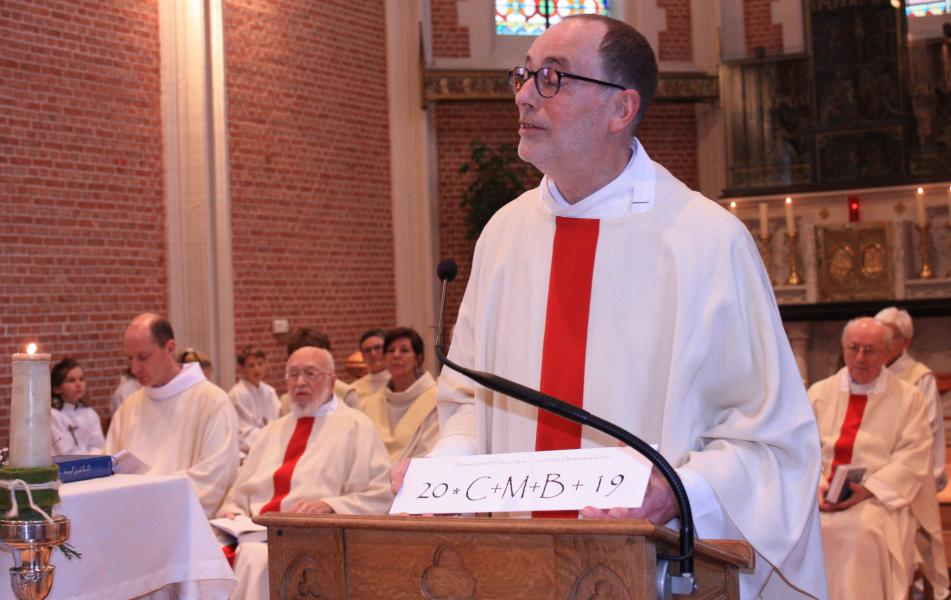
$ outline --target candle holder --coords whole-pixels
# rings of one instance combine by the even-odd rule
[[[790,274],[786,282],[789,285],[802,285],[802,280],[798,272],[798,256],[797,247],[798,233],[793,233],[791,234],[787,232],[785,235],[787,244],[790,267]]]
[[[949,240],[951,240],[951,207],[949,207],[949,221],[946,225],[946,229],[948,230],[949,236]],[[951,278],[951,269],[949,269],[947,273],[945,275],[946,278]]]
[[[15,566],[9,569],[12,589],[17,599],[24,600],[44,600],[52,589],[55,567],[49,563],[52,548],[65,543],[69,536],[70,522],[66,516],[55,515],[50,522],[43,520],[30,520],[0,519],[0,543],[13,553]]]
[[[929,235],[930,225],[926,223],[922,225],[916,225],[919,233],[918,250],[921,262],[921,266],[918,273],[919,278],[924,279],[930,279],[934,278],[934,273],[931,267],[929,259]]]
[[[770,235],[759,235],[756,240],[756,244],[771,285],[775,287],[775,281],[771,273],[772,259],[772,252],[770,243],[771,237]]]

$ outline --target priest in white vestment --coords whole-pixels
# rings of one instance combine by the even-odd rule
[[[422,368],[424,357],[424,343],[418,332],[411,328],[400,327],[387,332],[384,339],[384,359],[391,378],[388,384],[366,400],[363,410],[374,423],[389,453],[391,461],[395,463],[405,458],[424,456],[430,452],[438,439],[438,416],[436,410],[437,386],[432,376]]]
[[[941,534],[934,480],[930,471],[932,440],[924,399],[916,388],[894,377],[884,366],[891,340],[891,331],[875,319],[866,317],[850,321],[843,333],[842,346],[846,367],[834,375],[813,385],[808,392],[816,414],[822,448],[823,474],[817,490],[831,599],[900,600],[906,598],[914,569],[915,534],[919,527],[931,536]],[[836,469],[846,464],[867,469],[861,483],[850,483],[851,495],[839,503],[830,503],[826,496]],[[947,570],[938,580],[938,591],[948,588]]]
[[[889,371],[900,379],[917,387],[925,399],[930,425],[934,439],[933,457],[934,461],[933,470],[938,491],[942,490],[947,484],[947,474],[945,470],[945,447],[944,412],[935,376],[929,367],[913,358],[909,353],[914,334],[913,322],[909,312],[895,307],[889,307],[876,314],[875,318],[887,325],[892,330],[893,338],[886,364]]]
[[[263,350],[252,347],[244,347],[238,356],[240,378],[229,391],[228,395],[234,406],[239,420],[238,432],[239,438],[239,449],[243,460],[262,428],[279,417],[280,409],[280,401],[274,388],[263,381],[266,370],[266,355]]]
[[[691,190],[650,159],[633,134],[657,87],[657,65],[646,39],[624,23],[602,17],[578,16],[564,19],[535,40],[523,66],[512,70],[509,77],[519,114],[520,156],[546,173],[540,185],[497,211],[477,242],[468,284],[454,329],[449,358],[462,365],[494,373],[569,401],[654,443],[684,479],[699,537],[744,539],[756,550],[756,569],[739,575],[742,598],[824,598],[826,587],[815,492],[821,464],[816,426],[756,245],[744,225],[723,208]],[[589,429],[567,424],[507,397],[484,390],[447,368],[440,374],[438,407],[442,436],[433,455],[509,452],[617,445],[616,441]],[[645,518],[664,524],[679,513],[668,485],[653,478],[642,509],[584,509],[588,518]],[[401,464],[393,471],[393,487],[400,486],[405,466]]]
[[[359,406],[362,410],[367,399],[388,384],[391,376],[386,367],[384,356],[384,343],[385,333],[377,328],[366,332],[361,337],[359,343],[360,352],[368,369],[367,374],[353,382],[351,386],[356,392],[359,399]]]
[[[207,380],[197,362],[181,365],[174,359],[175,341],[171,326],[168,321],[154,314],[142,314],[131,321],[124,334],[124,350],[132,372],[143,387],[123,402],[113,417],[106,439],[105,452],[114,455],[120,451],[127,451],[149,466],[146,473],[162,475],[181,474],[189,477],[204,510],[209,517],[215,514],[228,488],[236,478],[238,465],[237,420],[234,409],[225,392]]]
[[[332,351],[329,337],[321,331],[314,328],[297,328],[289,334],[286,346],[288,358],[298,349],[304,347],[315,347],[324,349],[330,352]],[[334,385],[334,394],[345,402],[348,407],[359,408],[359,399],[356,391],[349,384],[336,378]],[[280,397],[281,407],[279,416],[283,416],[291,412],[291,404],[288,393]]]
[[[316,514],[383,514],[388,510],[393,498],[388,481],[389,463],[386,452],[370,420],[362,413],[345,405],[333,392],[334,368],[332,356],[326,350],[313,347],[303,347],[292,354],[287,363],[287,381],[292,400],[291,413],[265,426],[241,468],[237,479],[219,512],[220,516],[248,515],[255,516],[269,512],[292,512]],[[238,583],[231,599],[268,599],[267,545],[259,541],[238,544],[234,566]]]

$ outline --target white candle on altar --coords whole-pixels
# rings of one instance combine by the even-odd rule
[[[30,344],[26,354],[12,354],[13,381],[11,406],[9,463],[12,468],[46,467],[51,465],[50,423],[51,397],[49,364],[51,356],[47,354],[37,354],[35,344]]]
[[[729,203],[729,209],[731,213],[735,216],[737,215],[737,204],[734,200]]]
[[[924,191],[922,187],[917,187],[916,203],[918,226],[924,227],[927,223],[927,218],[924,197]]]
[[[763,202],[759,204],[759,234],[761,238],[767,238],[769,233],[768,226],[768,208],[767,203]]]
[[[792,197],[786,197],[785,202],[785,212],[786,230],[788,235],[792,236],[796,234],[796,229],[792,207]]]

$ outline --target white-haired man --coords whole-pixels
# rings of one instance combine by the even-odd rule
[[[932,436],[929,429],[925,402],[917,388],[895,377],[884,367],[892,340],[891,330],[876,319],[865,317],[851,320],[844,329],[841,344],[846,366],[836,374],[813,385],[808,392],[816,415],[822,451],[823,473],[818,490],[818,501],[831,599],[896,600],[906,598],[914,568],[915,534],[920,526],[931,537],[942,535],[931,467]],[[830,503],[826,496],[836,469],[844,464],[866,468],[862,483],[850,483],[851,494],[842,502]],[[946,571],[935,579],[939,590],[947,588],[948,579]]]
[[[261,430],[219,512],[219,516],[254,516],[270,512],[370,514],[387,512],[392,500],[388,478],[389,458],[372,422],[362,413],[349,407],[333,393],[335,380],[333,358],[325,349],[303,346],[289,357],[286,367],[286,377],[291,404],[290,413],[269,424]],[[238,583],[231,599],[268,599],[267,543],[251,542],[237,545],[234,566]]]
[[[892,330],[893,338],[886,363],[888,370],[900,379],[918,387],[926,401],[929,421],[934,438],[933,458],[936,487],[940,492],[947,484],[947,475],[945,471],[945,434],[943,418],[943,408],[934,375],[930,368],[910,356],[909,351],[914,334],[913,322],[909,312],[895,307],[888,307],[876,314],[875,318],[885,324]]]

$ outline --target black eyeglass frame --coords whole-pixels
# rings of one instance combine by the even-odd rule
[[[602,85],[616,88],[624,91],[628,89],[618,84],[565,72],[549,67],[544,67],[537,70],[531,70],[524,67],[515,67],[509,71],[508,76],[509,85],[516,95],[523,85],[530,79],[534,79],[536,90],[542,98],[553,98],[560,90],[562,78],[568,78]],[[548,73],[544,72],[554,72],[558,77],[555,87],[555,91],[549,96],[542,92],[541,85],[539,82],[539,73],[547,79]],[[514,79],[516,75],[525,77],[522,82],[517,88]]]

